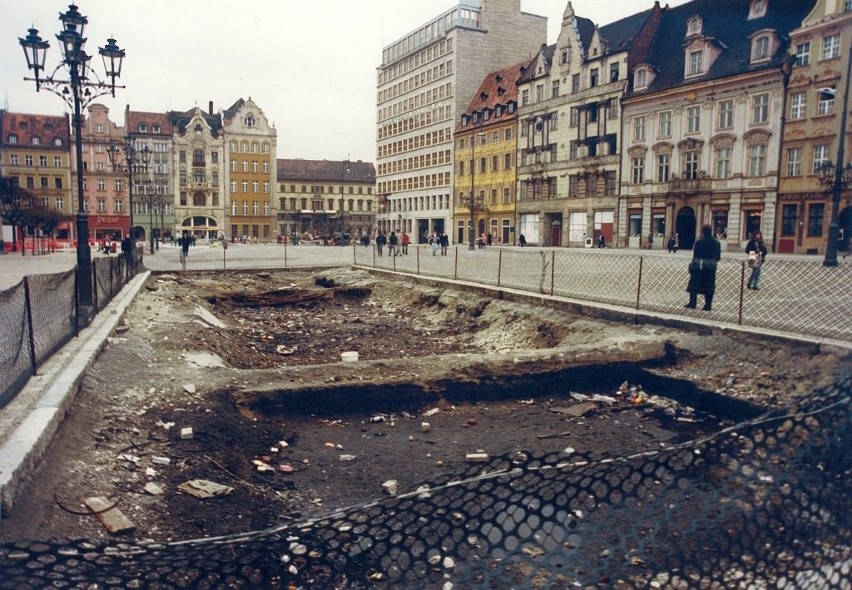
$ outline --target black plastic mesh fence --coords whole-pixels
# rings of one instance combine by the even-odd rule
[[[91,541],[19,543],[0,546],[0,588],[28,589],[43,588],[380,588],[384,589],[635,588],[829,588],[852,588],[852,513],[849,509],[852,484],[850,377],[833,387],[815,392],[799,404],[726,429],[714,435],[660,451],[620,457],[587,456],[569,452],[540,455],[518,452],[444,475],[409,492],[317,518],[243,535],[165,544]]]
[[[11,288],[0,292],[0,324],[3,328],[0,332],[0,407],[8,403],[32,375],[33,371],[30,354],[30,334],[27,323],[25,290],[23,282]]]
[[[45,362],[56,351],[71,339],[83,325],[85,318],[78,318],[75,293],[76,285],[76,268],[62,273],[28,275],[24,281],[0,293],[0,323],[4,328],[0,333],[0,408],[6,405],[23,388],[38,366]],[[123,256],[93,259],[93,280],[96,287],[96,311],[104,308],[115,295],[139,269],[139,259],[136,255],[128,265]],[[29,307],[31,318],[27,314],[27,285],[29,290]]]

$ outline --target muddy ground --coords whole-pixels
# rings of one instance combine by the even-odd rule
[[[836,380],[848,360],[815,349],[707,330],[690,332],[651,325],[629,325],[595,320],[548,308],[494,300],[476,294],[376,279],[365,273],[340,269],[318,273],[246,272],[152,276],[83,383],[77,399],[48,454],[8,517],[0,522],[0,541],[112,536],[82,503],[86,497],[104,496],[136,526],[123,536],[129,539],[179,540],[249,531],[366,502],[384,494],[383,483],[396,479],[400,492],[482,453],[494,456],[516,451],[580,451],[603,455],[632,453],[678,443],[783,404]],[[206,480],[225,486],[226,495],[201,500],[178,487],[193,480]],[[358,352],[358,362],[341,362],[342,353]]]

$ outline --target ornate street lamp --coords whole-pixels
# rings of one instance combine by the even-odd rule
[[[340,222],[341,244],[343,239],[343,234],[346,233],[344,197],[344,183],[347,175],[350,171],[350,162],[348,158],[346,160],[341,162],[342,169],[341,172],[341,182],[340,205],[339,216]]]
[[[115,96],[116,80],[120,75],[125,52],[117,46],[115,39],[109,38],[105,47],[98,49],[104,64],[105,75],[102,80],[90,68],[89,62],[91,58],[84,49],[87,40],[84,36],[84,31],[89,19],[79,13],[75,5],[71,4],[66,12],[59,15],[63,30],[55,36],[60,43],[63,61],[46,77],[45,62],[49,43],[40,37],[36,28],[30,28],[25,38],[19,38],[29,69],[33,72],[34,78],[25,77],[24,80],[35,82],[37,92],[43,88],[57,95],[73,108],[73,122],[75,134],[78,201],[78,211],[76,216],[78,297],[81,306],[91,306],[93,302],[93,283],[89,240],[88,217],[85,208],[82,138],[82,109],[98,97],[108,94]],[[60,70],[67,70],[68,79],[63,79]]]
[[[845,144],[847,140],[846,127],[847,122],[850,81],[852,74],[852,46],[847,59],[847,69],[840,125],[836,163],[825,162],[818,171],[820,180],[826,186],[831,188],[832,196],[832,209],[825,255],[823,265],[829,267],[834,267],[838,265],[837,254],[838,242],[840,237],[839,220],[839,209],[842,193],[852,180],[852,164],[843,164],[845,157]]]
[[[471,135],[471,167],[470,165],[471,180],[470,193],[467,201],[470,211],[469,248],[469,250],[475,250],[475,240],[476,234],[475,227],[475,221],[476,209],[482,207],[483,203],[483,195],[475,195],[475,170],[476,166],[475,155],[475,146],[478,139],[485,136],[485,133],[480,132]],[[477,118],[479,115],[475,115]]]
[[[128,175],[129,236],[135,241],[133,211],[133,178],[134,172],[147,173],[147,169],[150,162],[152,153],[149,147],[145,145],[140,149],[136,145],[132,137],[128,134],[120,148],[116,142],[111,141],[107,149],[108,156],[113,170]],[[119,152],[124,154],[123,163],[118,160]]]

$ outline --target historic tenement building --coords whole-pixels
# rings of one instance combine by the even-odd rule
[[[354,240],[367,236],[374,237],[377,200],[375,189],[376,172],[373,164],[360,161],[343,161],[288,159],[277,159],[278,234],[289,241],[297,236],[301,239],[325,239],[330,241],[347,234]]]
[[[710,224],[725,248],[738,250],[753,231],[760,229],[769,243],[774,239],[777,201],[785,72],[791,31],[800,25],[813,3],[800,0],[696,0],[665,11],[648,59],[631,67],[629,92],[622,102],[622,122],[624,133],[621,186],[618,217],[618,244],[630,247],[663,247],[663,237],[676,232],[682,248],[690,248],[702,224]]]
[[[172,155],[173,135],[170,119],[166,113],[131,111],[128,105],[125,111],[125,126],[126,138],[130,140],[138,151],[147,147],[150,152],[147,166],[137,157],[133,172],[133,183],[132,187],[134,238],[150,244],[152,235],[156,240],[165,240],[181,235],[180,229],[175,227],[175,197]],[[128,163],[124,159],[124,172]]]
[[[452,239],[459,243],[473,244],[480,235],[491,234],[493,244],[517,244],[515,221],[517,141],[517,83],[530,64],[530,59],[504,69],[493,72],[486,76],[455,130],[455,159],[454,220],[455,234]],[[418,239],[423,242],[429,236],[419,235]]]
[[[602,235],[606,243],[612,243],[617,215],[619,175],[622,147],[620,102],[625,92],[630,68],[645,61],[664,13],[657,2],[650,9],[601,27],[574,13],[572,3],[568,1],[563,17],[561,31],[556,44],[543,47],[519,82],[518,181],[517,226],[528,242],[548,246],[582,246]]]
[[[487,73],[530,58],[546,39],[547,18],[521,12],[521,0],[481,0],[477,3],[461,3],[426,23],[385,48],[377,76],[377,188],[380,198],[377,222],[379,228],[387,233],[393,230],[406,231],[417,239],[435,232],[449,232],[453,214],[452,203],[454,155],[453,132],[460,113],[464,112]]]
[[[254,241],[270,241],[278,236],[275,208],[277,204],[275,199],[277,132],[260,108],[250,98],[246,100],[240,99],[222,113],[226,152],[224,156],[227,193],[228,227],[227,235],[234,239],[249,238]]]
[[[70,146],[71,136],[68,115],[58,116],[19,113],[0,110],[0,177],[17,180],[18,186],[32,194],[36,205],[56,211],[67,218],[61,220],[55,231],[55,236],[62,241],[76,240],[73,216],[78,210],[77,189],[72,183],[72,167]],[[91,212],[91,203],[85,202],[87,209]],[[4,240],[13,238],[4,232]],[[3,244],[7,250],[11,248],[10,244]],[[15,235],[15,240],[20,240],[21,236]]]
[[[227,211],[224,190],[224,180],[223,161],[225,144],[220,115],[214,113],[212,103],[206,113],[198,107],[186,112],[169,112],[168,116],[173,135],[172,177],[177,197],[175,208],[175,224],[181,235],[189,235],[201,239],[216,239],[226,236]]]
[[[782,120],[784,136],[780,172],[780,184],[773,239],[777,252],[823,254],[826,247],[832,208],[831,185],[820,181],[820,170],[827,164],[837,164],[836,157],[840,141],[844,141],[845,161],[839,164],[844,167],[850,158],[849,130],[840,130],[841,115],[849,82],[848,78],[852,51],[852,0],[819,0],[800,25],[790,35],[794,60],[787,87],[785,116]],[[852,227],[852,197],[847,185],[842,192],[838,211],[840,231],[838,250],[848,251]],[[832,168],[826,168],[822,174],[833,181]]]

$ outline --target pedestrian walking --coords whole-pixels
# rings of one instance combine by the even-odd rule
[[[669,253],[676,252],[678,246],[676,236],[675,234],[670,234],[667,244],[667,248]]]
[[[493,241],[493,237],[491,233],[489,232],[487,235],[486,240],[486,244],[488,247],[492,246]]]
[[[521,247],[525,247],[526,243],[527,243],[526,240],[525,235],[522,233],[519,235],[518,242]]]
[[[435,256],[440,246],[438,237],[434,234],[431,234],[429,238],[429,243],[433,256]]]
[[[445,233],[441,233],[440,238],[441,255],[446,257],[447,253],[449,244],[449,236]]]
[[[747,283],[747,288],[751,290],[758,290],[762,267],[767,253],[767,249],[762,237],[762,232],[758,230],[752,234],[752,238],[747,244],[745,250],[748,257],[748,265],[751,269],[751,273]]]
[[[181,248],[181,261],[185,260],[188,255],[189,249],[192,242],[192,238],[185,234],[179,241]]]
[[[386,243],[387,243],[387,239],[384,235],[382,231],[379,231],[375,239],[376,247],[379,258],[383,255],[383,249]]]
[[[598,241],[598,248],[605,248],[606,246],[606,240],[605,235],[601,233],[599,236]]]
[[[402,253],[404,255],[408,255],[408,249],[410,242],[410,237],[407,232],[403,231],[401,239]]]
[[[392,231],[388,239],[388,246],[389,256],[398,256],[398,251],[399,239],[395,231]]]
[[[704,297],[704,310],[711,311],[714,296],[717,264],[721,257],[721,247],[719,242],[712,234],[712,229],[710,225],[703,225],[702,230],[702,236],[695,244],[693,250],[693,257],[688,267],[689,277],[687,288],[689,295],[689,301],[685,306],[686,308],[695,309],[697,305],[697,296],[701,293]]]

